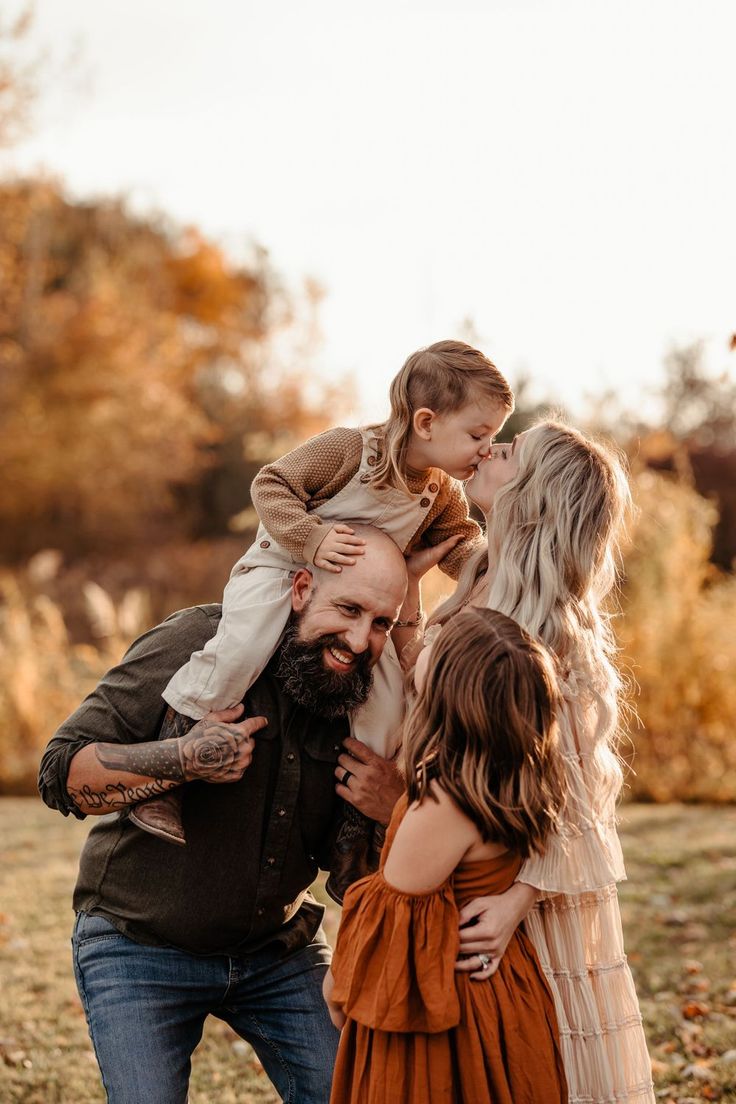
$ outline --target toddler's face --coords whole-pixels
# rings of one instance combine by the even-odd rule
[[[488,456],[492,440],[502,427],[508,415],[506,408],[501,403],[485,402],[472,402],[451,413],[435,415],[431,425],[431,437],[427,450],[432,467],[440,468],[455,479],[466,480],[474,474],[479,464]]]

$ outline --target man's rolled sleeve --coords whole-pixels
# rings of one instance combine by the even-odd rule
[[[212,605],[179,611],[135,641],[117,666],[108,671],[95,689],[61,725],[49,743],[42,757],[39,770],[38,787],[43,801],[66,816],[71,814],[80,819],[85,818],[67,792],[67,781],[71,760],[84,747],[93,742],[137,743],[155,740],[167,706],[161,695],[171,677],[215,632],[220,608]]]

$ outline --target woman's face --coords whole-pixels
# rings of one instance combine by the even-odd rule
[[[498,490],[515,477],[519,469],[519,450],[522,440],[532,431],[527,430],[515,437],[511,444],[493,444],[488,457],[479,464],[474,476],[465,483],[465,489],[468,496],[485,514],[489,513]]]

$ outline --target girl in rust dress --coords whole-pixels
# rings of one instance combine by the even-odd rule
[[[474,897],[505,892],[512,885],[526,856],[543,849],[565,797],[553,723],[558,697],[553,669],[546,652],[505,615],[486,609],[468,609],[444,627],[416,670],[418,697],[406,725],[403,753],[409,792],[397,805],[388,833],[380,871],[355,883],[347,893],[333,964],[325,979],[325,995],[334,1023],[343,1029],[330,1102],[339,1104],[566,1104],[567,1094],[552,996],[530,941],[518,929],[495,974],[480,982],[454,970],[459,947],[459,908]]]

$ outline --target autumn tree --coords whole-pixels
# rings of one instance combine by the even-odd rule
[[[195,231],[185,231],[159,220],[134,218],[121,202],[71,202],[56,183],[6,183],[0,190],[0,269],[5,293],[0,308],[0,466],[4,472],[0,502],[0,550],[10,560],[47,545],[74,552],[118,549],[155,540],[160,533],[186,532],[192,521],[181,508],[181,488],[196,486],[203,470],[216,464],[223,441],[267,459],[285,434],[292,439],[323,427],[325,403],[310,403],[302,376],[277,372],[269,360],[270,336],[293,321],[290,302],[260,252],[249,265],[230,263],[220,248]],[[247,487],[242,487],[241,508],[247,503]]]

